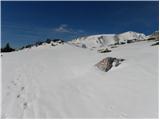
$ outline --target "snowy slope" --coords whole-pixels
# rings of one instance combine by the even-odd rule
[[[118,34],[118,37],[121,43],[122,40],[122,42],[126,40],[134,40],[132,39],[140,40],[144,40],[145,39],[145,35],[142,33],[138,33],[130,31],[129,32],[125,32],[125,33]]]
[[[103,45],[110,44],[114,44],[115,43],[114,38],[114,34],[104,34],[100,35],[93,35],[84,37],[78,38],[75,40],[69,41],[69,43],[72,43],[81,47],[84,45],[86,45],[87,48],[98,47],[105,46]]]
[[[149,46],[153,43],[144,41],[131,44],[128,44],[112,49],[112,52],[103,54],[93,51],[88,50],[66,44],[53,47],[49,45],[45,45],[29,49],[22,50],[17,52],[7,53],[3,54],[2,59],[2,117],[5,118],[154,118],[158,116],[158,46]],[[94,65],[107,56],[122,58],[127,59],[119,67],[111,69],[109,72],[102,72],[95,68]]]
[[[151,40],[159,40],[159,31],[156,31],[154,32],[150,35],[146,36],[146,39]]]
[[[78,38],[68,42],[71,43],[77,46],[82,47],[85,45],[87,49],[88,48],[94,48],[110,45],[120,42],[126,42],[126,40],[144,40],[146,36],[142,33],[138,33],[130,31],[128,32],[127,32],[119,34],[106,34],[94,35],[83,37]]]

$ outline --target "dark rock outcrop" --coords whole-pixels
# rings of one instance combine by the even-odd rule
[[[159,31],[156,31],[150,35],[149,36],[147,40],[154,40],[159,41]]]
[[[107,48],[103,49],[99,49],[98,52],[101,53],[111,52],[112,51]]]
[[[117,46],[115,45],[111,45],[111,48],[117,48]]]
[[[157,43],[154,43],[150,46],[154,46],[159,45],[159,42],[155,42]]]
[[[86,48],[88,47],[84,44],[82,44],[82,48]]]

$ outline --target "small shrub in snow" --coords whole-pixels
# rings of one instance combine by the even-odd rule
[[[43,44],[43,42],[36,42],[35,45],[36,47]]]
[[[25,48],[31,48],[33,46],[31,45],[26,45]]]
[[[49,44],[51,41],[51,39],[47,39],[46,42],[47,43]]]

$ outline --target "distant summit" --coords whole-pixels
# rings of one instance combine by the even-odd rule
[[[136,41],[145,40],[146,38],[146,37],[143,33],[139,33],[131,31],[127,31],[129,32],[126,32],[118,34],[106,34],[94,35],[83,37],[78,38],[68,42],[71,43],[79,47],[87,46],[85,47],[87,48],[93,48],[102,47],[108,45],[120,44],[124,44],[132,40]]]

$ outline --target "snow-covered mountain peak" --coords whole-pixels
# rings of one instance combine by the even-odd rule
[[[94,48],[110,45],[125,42],[125,44],[127,40],[143,40],[147,37],[142,33],[139,33],[131,31],[127,31],[129,32],[126,32],[118,34],[106,34],[92,35],[78,38],[68,42],[71,43],[77,46],[81,47],[90,48]]]

